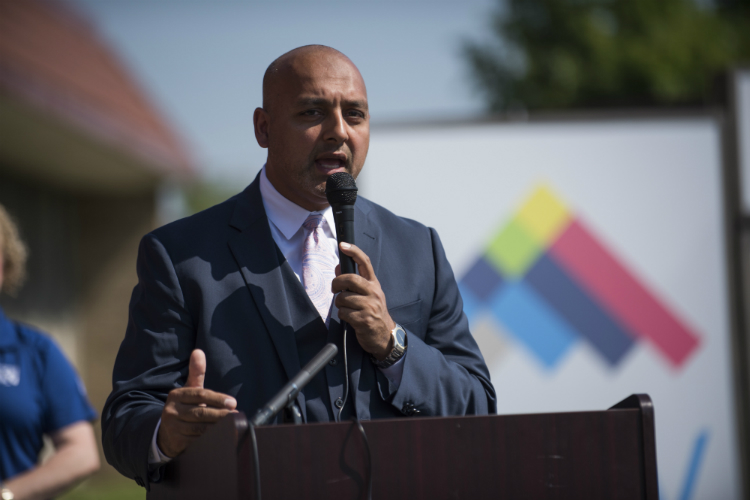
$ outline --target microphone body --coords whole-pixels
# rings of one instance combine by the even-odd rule
[[[337,355],[338,349],[335,344],[329,343],[291,380],[267,403],[265,407],[259,410],[253,418],[251,422],[255,426],[263,425],[267,423],[280,411],[294,401],[299,393],[309,382],[314,376],[318,374],[327,363]]]
[[[345,172],[338,172],[329,176],[326,185],[326,197],[332,208],[336,229],[338,243],[346,242],[355,245],[354,218],[354,207],[357,197],[357,187],[351,175]],[[352,274],[356,273],[355,262],[348,256],[339,252],[340,265],[342,274]]]
[[[352,244],[355,244],[354,227],[354,204],[350,205],[341,205],[337,207],[332,207],[335,223],[338,243],[344,242]],[[342,274],[352,274],[356,273],[355,264],[352,258],[340,252],[339,257]]]
[[[354,207],[357,197],[357,187],[352,176],[346,172],[338,172],[329,176],[326,183],[326,197],[332,208],[335,222],[338,244],[343,242],[354,244],[355,240],[354,225]],[[345,380],[344,402],[339,409],[337,420],[341,420],[341,415],[348,398],[349,388],[349,375],[346,343],[349,326],[345,321],[341,321],[343,336],[344,370]],[[356,274],[355,264],[352,258],[339,251],[340,269],[342,274]]]

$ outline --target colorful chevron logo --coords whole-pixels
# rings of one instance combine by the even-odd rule
[[[509,335],[530,351],[547,368],[554,368],[577,341],[587,342],[610,367],[617,366],[638,342],[647,342],[674,368],[681,368],[700,345],[700,338],[635,277],[591,232],[547,186],[536,189],[510,221],[503,225],[459,282],[465,310],[473,330],[497,339]]]

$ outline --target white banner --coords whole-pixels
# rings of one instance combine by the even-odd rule
[[[659,480],[662,499],[732,499],[740,496],[723,227],[719,127],[711,118],[665,120],[616,120],[381,128],[373,128],[369,158],[358,183],[361,194],[399,214],[437,228],[464,295],[466,313],[490,369],[501,414],[605,409],[634,393],[649,393],[655,404]]]

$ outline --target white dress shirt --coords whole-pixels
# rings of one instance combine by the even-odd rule
[[[267,178],[265,165],[260,176],[260,190],[265,211],[270,222],[269,226],[274,240],[291,267],[297,277],[301,281],[303,253],[304,249],[305,231],[302,225],[311,213],[322,213],[324,219],[323,230],[330,243],[329,247],[335,250],[335,260],[338,261],[338,245],[333,212],[330,206],[320,212],[310,212],[289,200],[279,193]],[[403,362],[406,354],[389,368],[379,368],[397,390],[403,374]],[[338,320],[338,310],[333,302],[330,316]]]
[[[292,202],[279,193],[267,178],[265,165],[260,176],[260,191],[265,211],[268,218],[272,237],[297,277],[301,281],[303,255],[305,235],[303,224],[311,212]],[[336,261],[338,261],[338,246],[336,235],[335,223],[332,210],[330,206],[321,212],[313,213],[322,213],[325,222],[322,226],[323,231],[330,243],[329,247],[336,253]],[[171,457],[164,455],[157,445],[157,436],[161,421],[160,419],[153,434],[149,458],[149,465],[154,468],[170,461]],[[379,368],[395,388],[399,387],[402,378],[405,355],[393,365],[387,368]],[[334,303],[329,314],[334,318],[338,319],[338,311]]]
[[[318,213],[323,215],[324,222],[322,226],[323,233],[329,241],[329,247],[335,254],[335,261],[338,262],[338,246],[333,212],[330,206],[323,211],[311,212],[292,202],[279,193],[267,178],[265,165],[260,176],[260,191],[265,211],[268,218],[272,237],[297,277],[301,281],[305,234],[303,224],[311,213]]]

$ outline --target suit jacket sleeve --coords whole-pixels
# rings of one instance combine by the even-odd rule
[[[138,283],[132,293],[126,334],[117,356],[113,372],[113,389],[103,409],[102,422],[103,449],[108,462],[124,475],[135,479],[137,483],[148,488],[148,454],[151,440],[169,391],[183,385],[187,375],[189,357],[195,343],[195,336],[192,319],[185,309],[185,301],[175,269],[164,246],[152,233],[142,239],[138,253],[137,265]]]
[[[463,311],[463,303],[455,279],[436,231],[430,227],[435,273],[435,285],[429,320],[424,338],[411,334],[407,325],[408,350],[404,360],[404,370],[398,390],[392,395],[380,393],[386,398],[392,397],[391,403],[404,413],[409,414],[415,409],[420,416],[439,416],[496,413],[496,398],[487,367],[476,343],[469,330],[468,320]]]

